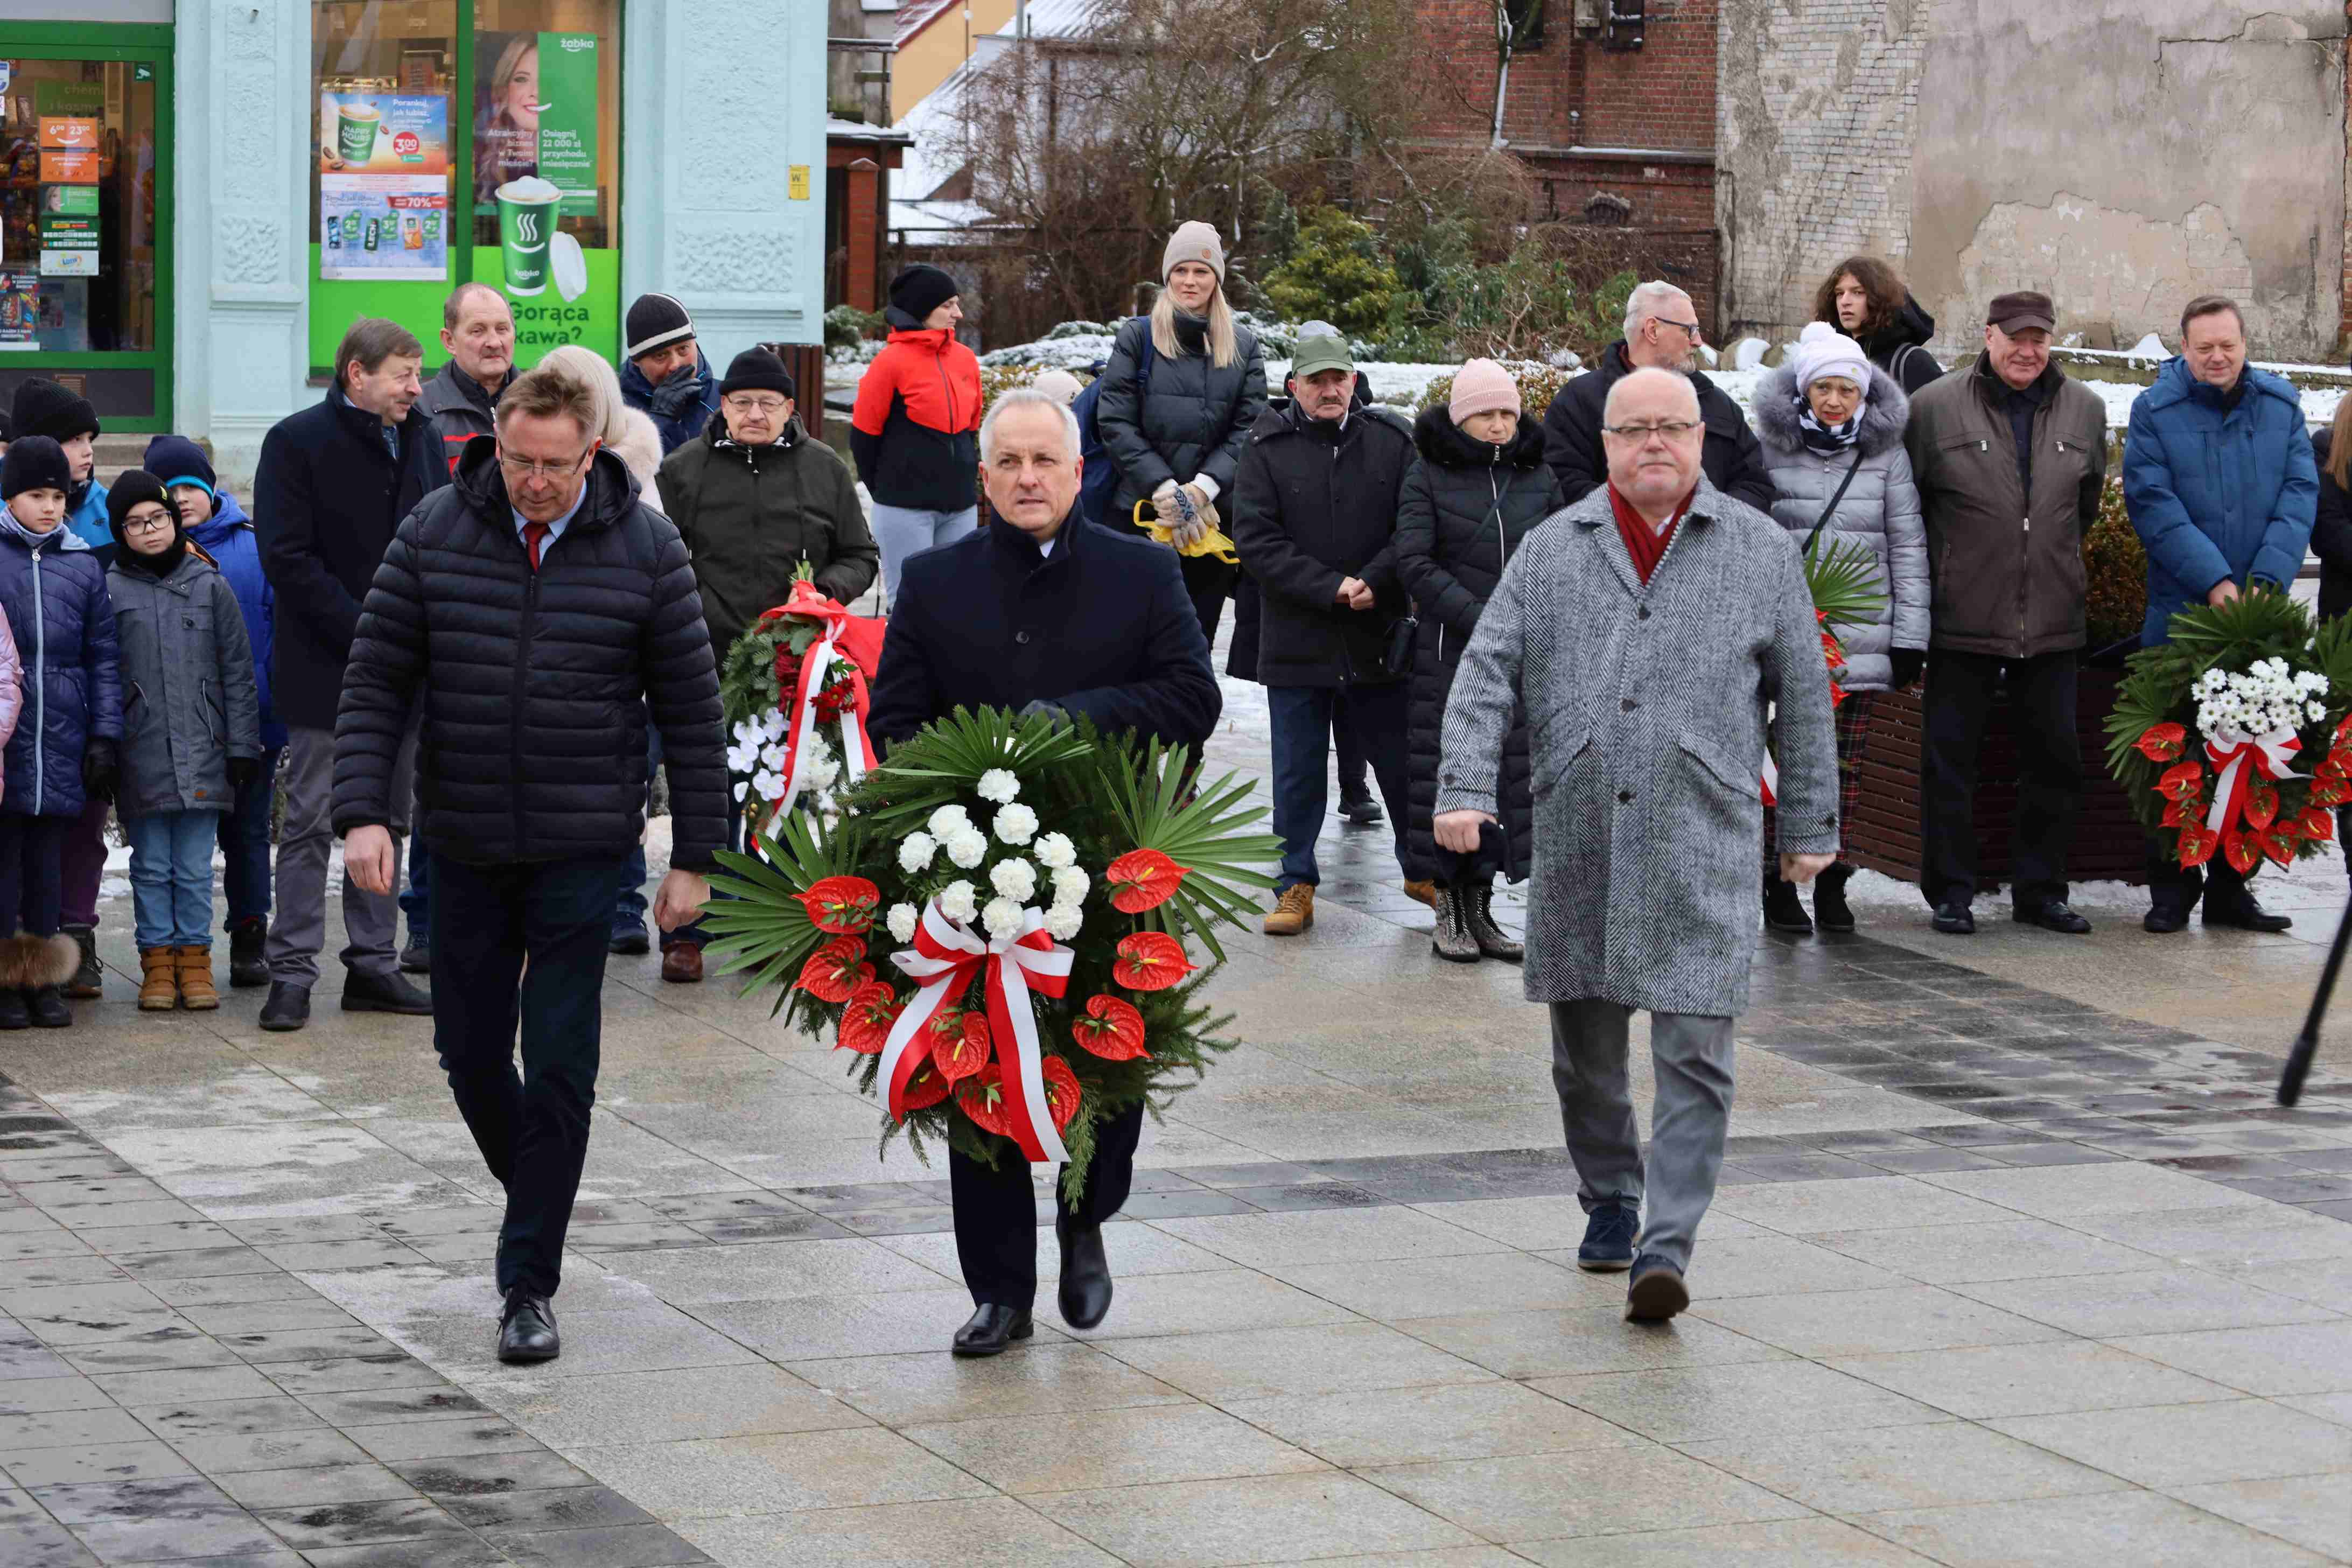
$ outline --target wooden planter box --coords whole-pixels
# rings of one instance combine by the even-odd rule
[[[1849,826],[1849,852],[1858,865],[1914,882],[1920,872],[1920,767],[1923,736],[1920,696],[1915,691],[1881,693],[1874,712],[1858,806]],[[2122,789],[2105,771],[2105,724],[2121,676],[2118,670],[2084,668],[2078,678],[2078,728],[2084,786],[2066,869],[2071,882],[2112,880],[2144,884],[2146,841]],[[2017,798],[2017,753],[2009,702],[2002,694],[1991,707],[1981,748],[1976,812],[1979,895],[2010,881],[2011,834]]]

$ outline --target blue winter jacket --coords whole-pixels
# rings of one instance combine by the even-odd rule
[[[16,641],[23,670],[24,703],[16,729],[5,748],[5,791],[0,810],[27,816],[78,816],[85,805],[81,771],[86,744],[92,734],[120,742],[123,732],[115,616],[99,558],[61,526],[34,547],[12,530],[0,527],[0,601]]]
[[[188,528],[189,536],[211,557],[236,594],[255,666],[260,712],[260,742],[266,752],[286,746],[289,733],[272,708],[270,663],[274,639],[275,595],[264,574],[254,523],[230,492],[220,490],[216,514]]]
[[[694,383],[698,390],[675,415],[665,415],[656,407],[656,392],[671,388],[667,380],[659,390],[649,382],[632,360],[622,367],[620,381],[625,405],[646,412],[656,426],[665,457],[701,434],[705,425],[719,405],[718,381],[707,359],[698,353]],[[683,395],[681,392],[672,392],[672,397]]]
[[[65,520],[65,527],[75,534],[89,548],[99,552],[101,564],[110,561],[116,543],[112,533],[108,507],[109,487],[93,479],[81,504],[69,511]]]
[[[2138,395],[2132,406],[2121,471],[2127,512],[2148,557],[2147,605],[2142,644],[2154,647],[2168,640],[2168,622],[2180,609],[2205,605],[2210,591],[2226,578],[2244,588],[2256,581],[2284,588],[2293,584],[2304,562],[2314,525],[2318,490],[2315,463],[2299,395],[2286,379],[2249,366],[2242,373],[2244,394],[2233,408],[2225,408],[2219,391],[2194,379],[2184,358],[2166,362],[2154,385]]]

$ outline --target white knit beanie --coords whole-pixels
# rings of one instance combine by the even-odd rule
[[[1214,272],[1221,286],[1225,278],[1226,265],[1221,240],[1215,228],[1210,224],[1197,220],[1190,220],[1181,224],[1169,239],[1163,254],[1162,269],[1163,283],[1178,264],[1189,261],[1205,264]]]
[[[1831,374],[1851,379],[1866,398],[1873,371],[1868,356],[1854,340],[1843,334],[1826,322],[1812,322],[1803,328],[1791,360],[1798,391],[1801,396],[1814,382]]]

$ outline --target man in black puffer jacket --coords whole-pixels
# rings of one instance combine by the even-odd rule
[[[1297,402],[1260,417],[1236,472],[1233,532],[1242,563],[1260,591],[1258,678],[1266,686],[1273,749],[1274,827],[1285,847],[1275,906],[1264,924],[1267,934],[1297,934],[1313,924],[1313,891],[1320,878],[1314,852],[1328,805],[1328,757],[1334,722],[1351,727],[1385,799],[1401,866],[1405,857],[1407,691],[1403,680],[1382,668],[1390,630],[1409,608],[1397,568],[1394,535],[1401,483],[1412,452],[1408,428],[1381,410],[1350,408],[1356,375],[1345,344],[1334,336],[1301,339],[1292,374]]]
[[[461,1113],[508,1198],[497,1258],[502,1361],[542,1361],[559,1353],[551,1298],[585,1151],[599,1048],[602,986],[613,901],[642,829],[647,710],[660,731],[672,789],[674,847],[654,912],[665,930],[689,921],[709,895],[704,878],[724,839],[726,790],[717,678],[692,569],[677,530],[636,499],[625,465],[591,437],[603,423],[593,387],[559,367],[541,367],[520,376],[500,398],[496,439],[466,445],[451,486],[429,498],[402,524],[365,599],[346,675],[336,737],[334,829],[344,836],[347,873],[371,891],[388,891],[395,867],[388,824],[399,782],[394,763],[412,708],[423,702],[419,833],[435,858],[430,942],[437,1047]],[[513,1066],[519,1018],[523,1072]]]

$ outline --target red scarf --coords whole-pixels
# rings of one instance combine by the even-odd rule
[[[1664,529],[1654,530],[1611,481],[1606,488],[1619,531],[1640,579],[1645,585],[1669,545],[1679,524],[1695,499],[1696,487],[1681,500]]]

